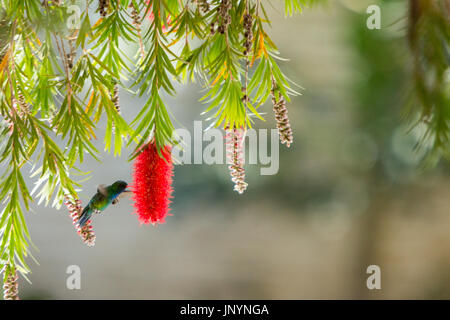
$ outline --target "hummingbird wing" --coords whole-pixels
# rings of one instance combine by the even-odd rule
[[[98,184],[97,191],[97,192],[101,194],[106,197],[108,197],[108,193],[105,185],[103,184],[99,185]]]

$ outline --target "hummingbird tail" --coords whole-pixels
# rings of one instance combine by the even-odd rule
[[[92,211],[89,205],[83,209],[81,216],[80,214],[79,223],[80,228],[83,227],[90,218],[92,214]]]

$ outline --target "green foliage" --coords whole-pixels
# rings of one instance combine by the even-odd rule
[[[291,16],[296,13],[301,13],[305,7],[310,7],[317,4],[322,3],[324,3],[328,0],[285,0],[285,14]]]
[[[419,107],[419,121],[426,125],[427,129],[421,145],[426,143],[433,145],[428,157],[429,163],[435,163],[443,155],[450,159],[450,41],[450,6],[447,1],[431,0],[433,1],[413,0],[410,6],[410,12],[409,37],[413,60],[413,87],[411,91],[410,110],[413,117],[417,115],[417,107]]]
[[[176,95],[174,82],[184,83],[198,81],[207,91],[202,101],[206,103],[205,112],[210,113],[216,126],[251,127],[256,119],[264,120],[259,111],[273,89],[289,101],[289,95],[296,94],[276,63],[279,54],[274,43],[265,31],[270,22],[264,7],[271,1],[251,0],[234,1],[226,11],[229,19],[217,10],[226,2],[212,0],[207,2],[207,8],[202,8],[206,1],[132,0],[109,0],[102,15],[97,13],[98,1],[26,0],[0,0],[0,91],[1,139],[0,161],[6,169],[0,180],[0,200],[8,204],[2,210],[0,221],[0,256],[5,272],[29,271],[25,258],[29,252],[30,238],[23,213],[34,199],[60,207],[64,197],[77,197],[76,190],[80,185],[72,177],[74,173],[80,173],[76,166],[88,156],[98,159],[99,153],[92,141],[96,138],[98,122],[105,116],[107,122],[104,145],[105,151],[120,155],[124,144],[134,145],[133,159],[145,144],[152,140],[160,147],[171,144],[174,129],[168,107],[163,98],[163,94]],[[124,86],[130,78],[136,95],[147,99],[132,122],[128,123],[123,119],[113,99],[117,86]],[[320,0],[284,1],[286,14],[292,14]],[[244,14],[251,15],[252,47],[251,52],[244,52],[245,36],[243,20]],[[35,185],[31,193],[24,181],[22,170],[28,164],[32,165]],[[127,56],[122,49],[133,44],[140,48],[134,57]]]

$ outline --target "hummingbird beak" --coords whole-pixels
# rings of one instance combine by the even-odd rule
[[[120,193],[117,197],[119,199],[131,196],[132,192],[131,190],[126,189]]]

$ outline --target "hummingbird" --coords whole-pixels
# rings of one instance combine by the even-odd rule
[[[110,204],[114,205],[118,203],[119,199],[124,196],[131,193],[131,191],[127,189],[128,184],[124,181],[119,180],[108,186],[103,185],[99,185],[97,189],[97,193],[92,197],[88,204],[83,210],[80,216],[79,221],[79,226],[83,227],[90,218],[93,213],[99,213],[106,209]]]

